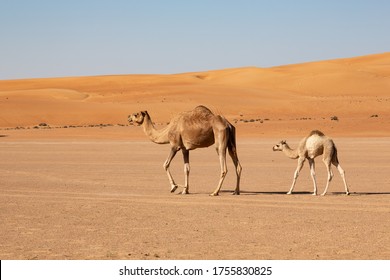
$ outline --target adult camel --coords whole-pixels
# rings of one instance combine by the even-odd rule
[[[159,144],[170,144],[171,147],[169,155],[163,165],[168,177],[171,187],[171,192],[174,192],[178,186],[175,182],[169,169],[170,163],[178,151],[182,150],[184,161],[185,184],[182,194],[189,194],[189,175],[190,171],[189,158],[189,151],[198,148],[208,147],[215,144],[216,150],[219,156],[221,171],[219,182],[211,196],[217,196],[220,190],[227,173],[226,158],[226,149],[229,153],[235,166],[237,178],[236,187],[233,194],[240,195],[240,179],[242,168],[238,159],[236,146],[235,127],[221,115],[215,115],[209,109],[204,106],[198,106],[191,111],[183,112],[174,117],[167,126],[159,130],[155,128],[150,116],[147,111],[142,111],[128,116],[128,122],[142,126],[146,135],[149,137],[152,142]]]

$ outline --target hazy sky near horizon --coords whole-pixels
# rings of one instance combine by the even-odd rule
[[[0,0],[0,80],[26,78],[123,74],[167,74],[249,66],[264,67],[363,55],[390,51],[390,0],[331,0],[325,1],[293,0],[195,0],[69,0],[65,1],[49,0]]]

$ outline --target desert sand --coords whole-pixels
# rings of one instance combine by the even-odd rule
[[[390,259],[390,164],[390,53],[359,57],[266,68],[253,67],[167,75],[133,75],[16,80],[0,81],[0,221],[0,259]],[[216,187],[219,176],[218,158],[213,147],[191,151],[190,195],[171,194],[167,177],[162,167],[169,150],[169,146],[150,143],[140,127],[127,125],[127,114],[147,109],[158,127],[163,127],[176,112],[191,109],[200,103],[224,115],[237,127],[238,154],[243,168],[240,197],[231,195],[235,185],[233,166],[229,158],[227,178],[218,197],[208,196]],[[344,196],[342,181],[337,171],[326,196],[311,196],[312,184],[307,164],[303,169],[293,195],[287,195],[297,163],[272,150],[272,146],[284,138],[293,147],[313,129],[319,129],[335,140],[352,195]],[[172,164],[172,172],[179,185],[184,179],[182,157],[178,154]],[[326,179],[325,168],[318,157],[316,167],[319,192],[323,191]]]

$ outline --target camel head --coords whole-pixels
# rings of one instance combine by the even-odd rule
[[[284,146],[287,145],[286,140],[283,140],[281,141],[273,147],[273,151],[282,151]]]
[[[128,116],[128,122],[131,124],[143,125],[141,124],[144,122],[145,116],[149,115],[148,114],[147,111],[141,111],[136,113],[135,113]]]

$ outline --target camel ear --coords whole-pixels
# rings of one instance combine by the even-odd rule
[[[148,114],[147,111],[141,111],[142,116],[144,116]]]

